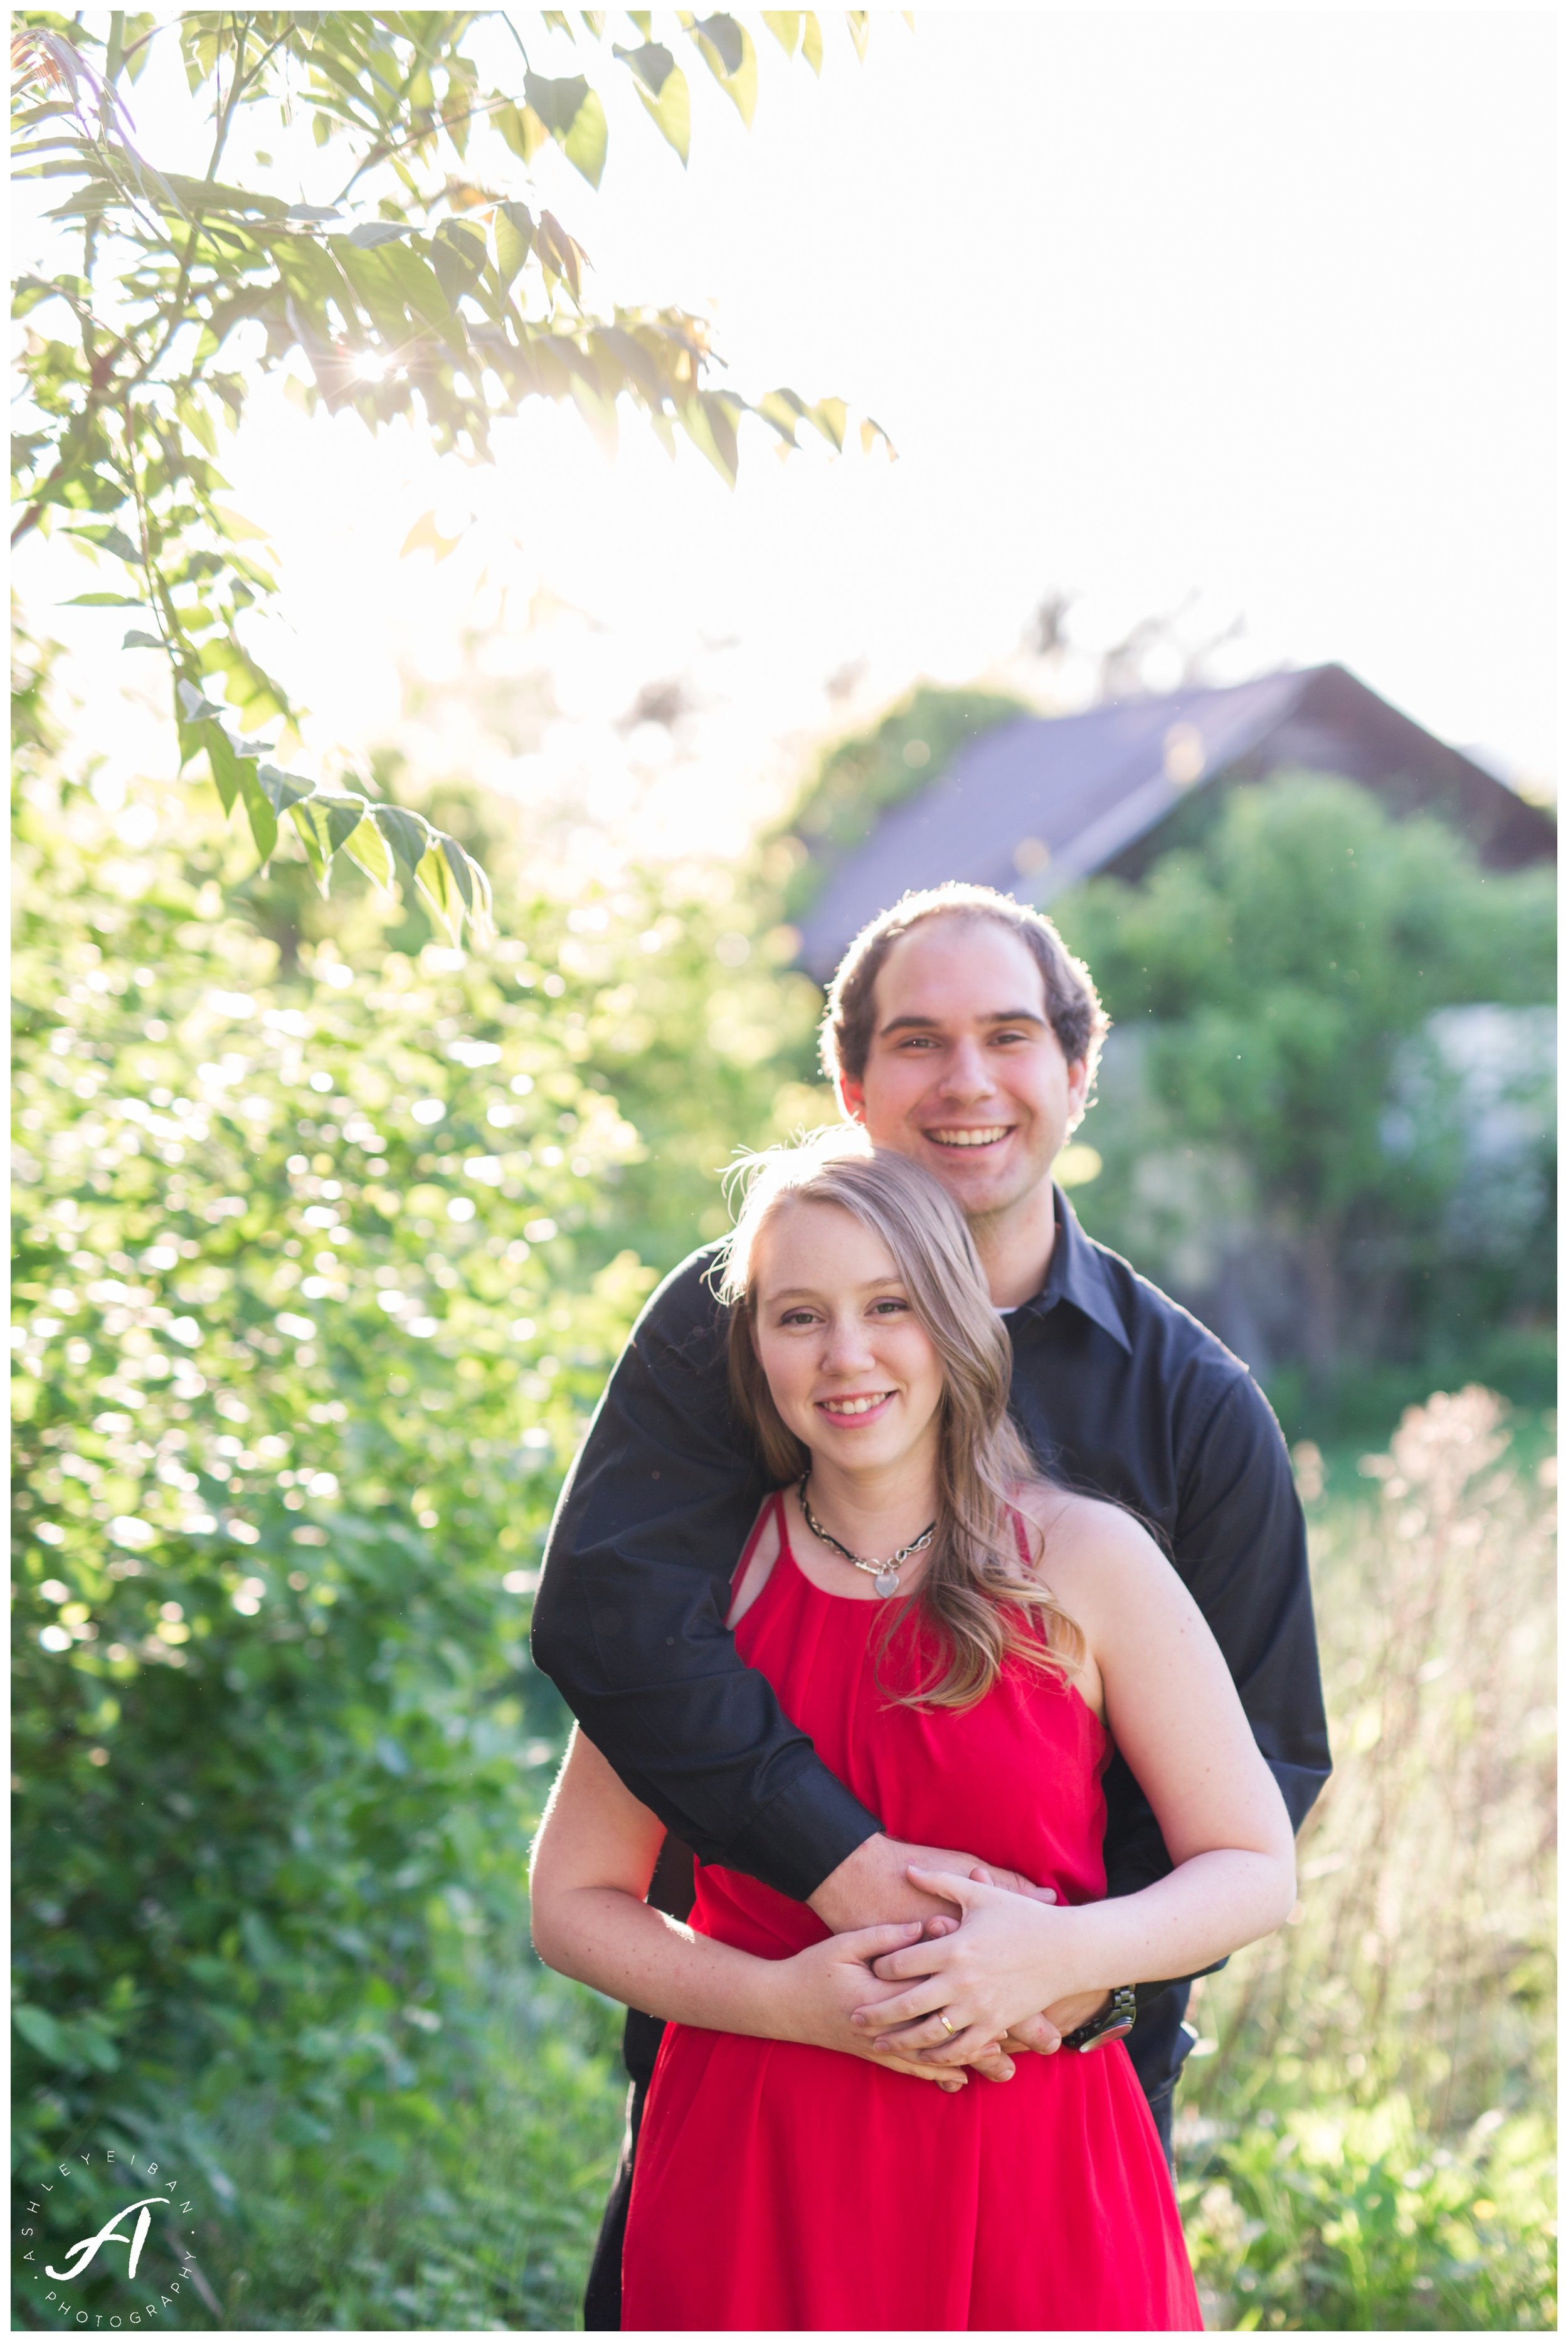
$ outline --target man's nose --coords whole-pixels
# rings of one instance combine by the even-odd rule
[[[944,1095],[955,1100],[977,1098],[988,1095],[993,1086],[984,1053],[976,1040],[965,1039],[957,1043],[949,1054],[941,1086]]]

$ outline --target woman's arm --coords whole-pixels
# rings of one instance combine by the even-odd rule
[[[576,1729],[535,1842],[531,1870],[533,1935],[544,1963],[650,2015],[711,2029],[808,2043],[868,2057],[890,2069],[955,2084],[964,2079],[876,2049],[851,2029],[850,2013],[878,1991],[866,1964],[879,1954],[919,1939],[920,1921],[840,1935],[787,1960],[764,1960],[696,1933],[644,1901],[664,1832],[656,1817],[629,1794],[602,1754]],[[1009,2060],[993,2056],[984,2069],[1002,2079],[1013,2071]]]
[[[1059,1508],[1048,1529],[1043,1575],[1090,1646],[1089,1687],[1102,1688],[1106,1723],[1153,1807],[1175,1868],[1139,1893],[1068,1908],[1038,1905],[967,1882],[921,1872],[917,1882],[963,1906],[964,1924],[940,1943],[881,1957],[874,1971],[884,1982],[927,1976],[897,2001],[856,2016],[869,2036],[944,2063],[1036,2007],[1144,1977],[1187,1975],[1280,1926],[1294,1900],[1293,1837],[1280,1792],[1255,1744],[1223,1659],[1190,1594],[1145,1532],[1117,1508],[1079,1499]]]

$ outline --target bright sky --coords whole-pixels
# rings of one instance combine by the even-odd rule
[[[877,15],[863,66],[835,19],[820,84],[754,26],[764,74],[751,134],[694,57],[692,167],[686,173],[610,75],[611,158],[597,196],[552,152],[536,167],[536,189],[589,250],[601,299],[680,300],[709,313],[738,388],[836,392],[884,424],[901,455],[775,458],[765,425],[747,426],[735,493],[684,445],[674,465],[630,413],[611,463],[573,411],[535,407],[499,431],[494,471],[436,464],[404,435],[377,447],[353,420],[309,422],[275,390],[261,395],[228,466],[236,505],[276,536],[295,631],[277,656],[315,713],[314,748],[364,747],[399,723],[399,661],[434,680],[453,671],[464,624],[501,625],[489,666],[548,668],[562,716],[518,758],[467,733],[448,702],[421,761],[474,767],[525,797],[573,791],[653,843],[732,846],[790,783],[812,738],[875,708],[922,675],[962,682],[998,667],[1047,588],[1081,596],[1069,625],[1091,646],[1195,594],[1193,626],[1245,618],[1227,674],[1337,658],[1429,727],[1537,784],[1554,777],[1554,29],[1552,11],[1140,12]],[[112,618],[72,611],[53,621],[85,654],[95,732],[121,756],[146,752],[117,692],[153,681],[151,655],[120,655]],[[674,766],[660,736],[614,729],[642,683],[684,671],[708,705]],[[476,515],[464,548],[441,565],[397,554],[412,520]],[[145,81],[133,96],[145,153],[168,162],[178,104]],[[17,582],[36,599],[81,589],[48,547],[24,559]],[[833,702],[825,680],[861,662],[854,696]],[[516,53],[498,32],[490,70],[520,76]],[[494,176],[521,195],[523,167],[496,149]],[[528,29],[535,65],[574,67]]]

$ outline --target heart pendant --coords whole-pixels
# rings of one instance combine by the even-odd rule
[[[899,1586],[899,1579],[896,1568],[885,1567],[878,1571],[874,1580],[874,1590],[879,1596],[886,1597],[897,1593]]]

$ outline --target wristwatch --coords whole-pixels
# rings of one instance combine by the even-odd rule
[[[1135,1987],[1124,1986],[1114,1990],[1106,2006],[1096,2017],[1062,2037],[1062,2047],[1079,2051],[1084,2051],[1125,2036],[1132,2028],[1136,2017]]]

